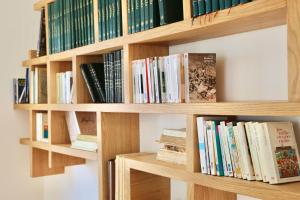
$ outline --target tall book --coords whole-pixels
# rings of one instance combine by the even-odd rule
[[[179,21],[183,19],[183,4],[182,0],[159,0],[159,5],[160,21],[160,25],[170,24],[171,23]]]
[[[36,68],[35,71],[35,91],[35,103],[39,104],[43,104],[47,103],[47,69],[45,68]]]
[[[47,54],[46,50],[47,52],[46,41],[46,29],[45,22],[46,24],[45,19],[45,9],[42,9],[41,12],[40,25],[39,38],[38,42],[37,55],[39,57],[44,56]]]

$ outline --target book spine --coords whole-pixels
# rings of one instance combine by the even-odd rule
[[[110,26],[108,25],[110,25],[109,21],[110,19],[109,4],[109,0],[105,0],[105,22],[106,30],[105,34],[107,36],[104,38],[109,39]]]
[[[49,32],[48,42],[49,46],[48,44],[48,50],[51,55],[52,53],[52,4],[48,4],[47,8],[48,10],[48,34]]]
[[[109,89],[108,74],[108,54],[104,54],[104,78],[105,88],[105,92],[106,102],[109,103]]]
[[[131,12],[131,25],[132,29],[131,27],[132,33],[138,32],[136,30],[135,22],[136,24],[135,17],[136,14],[135,9],[135,0],[131,0],[131,6],[130,4]]]
[[[219,0],[212,0],[212,12],[215,12],[219,10]]]
[[[212,121],[212,125],[214,137],[214,143],[215,151],[216,163],[217,175],[220,176],[224,176],[224,172],[222,156],[220,140],[220,137],[216,121]]]
[[[91,38],[91,44],[95,43],[95,32],[94,17],[94,7],[93,0],[90,0],[90,5],[89,3],[90,9],[90,14],[89,12],[90,16],[90,22]]]
[[[207,151],[205,143],[205,133],[206,131],[205,126],[205,122],[203,118],[204,117],[198,117],[197,120],[198,139],[199,151],[200,159],[201,173],[206,174],[208,173],[207,162],[206,151]]]
[[[86,0],[86,16],[87,14],[86,19],[86,32],[87,38],[86,40],[87,44],[91,44],[92,43],[91,34],[91,17],[90,12],[92,12],[91,7],[91,2],[90,0]]]
[[[219,9],[221,10],[225,9],[225,0],[219,0]]]
[[[240,4],[240,0],[232,0],[232,7],[235,6],[236,6]]]
[[[144,0],[144,16],[145,14],[144,19],[144,29],[147,30],[150,28],[150,21],[149,23],[150,19],[150,16],[149,11],[150,13],[149,8],[150,10],[149,5],[149,0]]]
[[[225,9],[230,8],[232,5],[232,1],[230,0],[225,0]]]
[[[165,19],[164,6],[165,1],[163,0],[159,0],[159,9],[160,21],[160,25],[165,25],[166,23]]]
[[[140,25],[140,30],[143,31],[145,30],[145,1],[147,0],[140,0],[140,22],[141,20]]]
[[[114,103],[115,93],[114,94],[115,83],[114,70],[115,72],[114,61],[114,54],[112,53],[109,54],[110,71],[110,103]]]
[[[135,0],[135,30],[136,32],[140,32],[141,30],[141,19],[140,15],[141,11],[141,0]]]
[[[212,0],[205,0],[206,12],[206,14],[208,14],[212,12]]]
[[[91,64],[88,64],[87,68],[91,77],[92,81],[94,85],[94,87],[96,90],[96,91],[98,98],[99,102],[97,103],[104,103],[105,101],[105,97],[101,87],[100,82],[97,76],[96,72],[94,68]]]
[[[116,36],[116,0],[112,0],[111,3],[111,10],[112,14],[111,23],[112,29],[111,27],[112,31],[111,34],[111,38],[115,38]]]
[[[252,0],[240,0],[241,5],[242,4],[250,2]]]
[[[237,178],[243,179],[245,170],[244,168],[243,159],[243,155],[241,149],[241,144],[239,140],[238,133],[238,128],[237,126],[233,126],[234,137],[236,145],[237,153],[237,162],[240,169],[238,174],[237,172]]]
[[[82,75],[87,87],[93,102],[96,103],[97,101],[96,97],[92,89],[92,86],[90,85],[90,81],[87,74],[88,73],[86,67],[87,69],[87,65],[81,65],[81,71]]]
[[[193,0],[192,3],[193,13],[193,17],[197,17],[199,14],[199,9],[198,0]]]
[[[122,14],[121,10],[122,10],[121,0],[116,0],[116,19],[117,23],[116,27],[117,25],[116,37],[118,37],[122,36]]]
[[[207,121],[206,124],[206,130],[207,138],[208,148],[209,160],[210,174],[213,175],[217,175],[216,163],[215,156],[214,139],[212,123],[212,121]]]
[[[131,23],[132,25],[131,17],[132,13],[131,12],[131,1],[134,1],[132,0],[128,0],[127,7],[127,11],[128,25],[128,34],[131,34],[132,32],[132,26]]]

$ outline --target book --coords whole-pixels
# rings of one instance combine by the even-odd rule
[[[232,6],[238,6],[236,5],[240,4],[240,0],[232,0]]]
[[[220,126],[221,130],[219,133],[221,133],[220,138],[222,142],[225,155],[226,161],[226,167],[228,176],[233,177],[231,176],[235,176],[234,175],[233,158],[232,157],[229,144],[228,135],[228,129],[225,121],[221,121],[223,122],[220,122]]]
[[[47,69],[45,68],[36,68],[35,71],[35,87],[34,85],[35,91],[35,103],[39,104],[43,104],[47,103]]]
[[[36,135],[35,137],[36,141],[47,142],[48,142],[48,117],[47,113],[36,113],[35,117],[36,123]]]
[[[270,184],[274,184],[298,181],[300,180],[300,161],[298,148],[295,137],[293,126],[291,122],[267,122],[263,124],[263,126],[266,134],[266,138],[268,146],[267,150],[268,150],[267,162],[271,163],[269,171],[270,175],[270,179],[269,180]]]
[[[221,148],[220,136],[218,126],[219,121],[212,121],[213,134],[214,144],[214,150],[215,154],[216,164],[217,175],[219,176],[223,176],[225,175],[225,171],[223,166],[223,157]]]
[[[219,10],[219,0],[212,0],[212,12],[215,12]]]
[[[186,154],[185,152],[179,152],[171,150],[165,149],[166,148],[162,148],[157,152],[157,156],[156,159],[159,160],[173,163],[178,164],[180,164],[185,165],[187,161]]]
[[[181,147],[185,147],[186,145],[186,138],[177,137],[173,136],[169,136],[165,135],[162,134],[160,138],[161,139],[157,141],[158,143],[165,144],[173,146]]]
[[[208,14],[212,12],[212,0],[205,0],[205,4],[206,14]],[[228,0],[230,1],[232,0]]]
[[[198,0],[198,5],[199,9],[198,7],[199,15],[201,16],[205,14],[206,14],[206,7],[205,0]]]
[[[193,12],[192,16],[195,17],[197,17],[199,14],[199,9],[198,0],[192,0],[192,4]]]
[[[182,0],[159,0],[159,5],[160,21],[160,25],[163,25],[173,23],[178,21],[183,20],[183,4]]]
[[[81,132],[79,126],[76,114],[73,110],[72,112],[65,112],[65,117],[70,138],[71,143],[75,142],[78,136]]]
[[[216,54],[207,54],[185,53],[184,56],[184,64],[185,86],[185,101],[188,103],[213,102],[216,102]]]
[[[45,56],[47,54],[46,50],[47,52],[46,39],[46,29],[45,22],[46,24],[45,19],[45,9],[42,9],[41,12],[40,25],[39,36],[37,50],[37,57]]]
[[[219,0],[219,9],[221,10],[225,9],[225,0]]]
[[[232,1],[230,0],[225,0],[225,9],[230,8],[232,5]]]
[[[186,138],[186,129],[184,128],[180,129],[163,129],[163,131],[162,135],[176,137],[182,138]]]

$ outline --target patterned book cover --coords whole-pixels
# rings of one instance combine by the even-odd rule
[[[187,103],[215,102],[216,102],[216,54],[211,54],[189,53],[185,53],[184,56],[185,86],[186,89],[185,94],[185,99]]]
[[[268,162],[273,163],[272,168],[270,171],[271,174],[270,181],[271,184],[283,183],[287,182],[300,181],[300,163],[299,154],[292,123],[288,122],[268,122],[264,124],[265,130],[267,134],[267,138],[269,145],[269,151],[272,156]]]

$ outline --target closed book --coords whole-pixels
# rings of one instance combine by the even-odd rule
[[[221,121],[223,122],[220,122],[222,135],[221,137],[223,145],[224,145],[224,150],[226,161],[226,167],[228,174],[230,177],[234,176],[233,161],[233,159],[231,155],[230,150],[228,136],[228,129],[225,121]]]
[[[122,22],[122,7],[121,0],[116,0],[116,21],[117,25],[116,36],[118,37],[123,35]]]
[[[47,69],[45,68],[36,68],[36,75],[37,79],[36,81],[37,99],[37,103],[40,104],[46,104],[47,102]]]
[[[140,27],[141,31],[144,31],[145,29],[145,1],[147,0],[140,0],[140,21],[141,19]]]
[[[144,15],[145,13],[144,20],[144,29],[147,30],[150,28],[150,21],[149,23],[150,19],[150,13],[148,12],[150,12],[149,8],[150,10],[149,0],[144,0]]]
[[[199,9],[198,0],[192,0],[192,6],[193,10],[192,14],[193,12],[193,17],[197,17],[199,14]]]
[[[219,0],[219,9],[221,10],[225,9],[225,0]]]
[[[184,56],[184,63],[185,85],[185,101],[188,103],[213,102],[216,102],[216,54],[207,54],[189,53],[185,53]]]
[[[241,5],[242,4],[250,2],[252,0],[240,0]]]
[[[160,25],[163,25],[168,24],[182,20],[183,20],[183,4],[182,0],[159,0],[159,4],[160,20]]]
[[[127,11],[128,25],[128,34],[131,34],[132,32],[132,27],[131,22],[132,24],[131,17],[131,13],[132,15],[131,10],[131,1],[134,1],[132,0],[128,0]]]
[[[208,14],[212,12],[212,0],[205,0],[206,12],[206,14]]]
[[[245,171],[244,167],[243,158],[242,159],[243,155],[241,149],[242,144],[240,142],[238,134],[238,128],[237,126],[233,126],[234,137],[236,145],[238,159],[238,163],[240,168],[240,174],[237,174],[237,178],[243,179],[244,175],[244,171]]]
[[[240,4],[240,0],[232,0],[232,6],[236,6]]]
[[[185,165],[187,161],[187,156],[185,152],[180,152],[169,150],[162,148],[157,152],[157,156],[156,159],[159,160],[172,163]]]
[[[198,4],[199,8],[198,11],[199,9],[199,14],[200,16],[206,14],[206,7],[205,0],[198,0]]]
[[[135,32],[140,32],[141,30],[141,0],[136,0],[134,1],[135,3],[135,11],[134,16],[135,14],[134,18],[135,16]]]
[[[109,35],[110,31],[110,9],[109,11],[110,1],[108,0],[104,0],[105,2],[105,23],[104,23],[106,28],[104,29],[106,30],[105,33],[105,38],[108,39],[110,38],[110,33]]]
[[[298,148],[292,122],[267,122],[263,124],[266,135],[266,138],[268,146],[268,163],[271,163],[269,171],[270,173],[270,184],[276,184],[289,182],[300,181],[300,161]]]
[[[219,10],[219,0],[212,0],[212,12],[215,12]]]
[[[136,24],[138,21],[136,23],[135,18],[136,13],[135,8],[135,0],[131,0],[130,2],[130,6],[131,12],[130,11],[131,15],[131,29],[132,33],[138,32],[136,30],[135,22]]]
[[[186,129],[184,128],[180,129],[163,129],[163,130],[162,134],[168,136],[177,137],[186,138]]]
[[[225,0],[225,9],[230,8],[232,5],[232,1],[230,0]]]
[[[224,176],[224,171],[223,164],[222,153],[220,141],[220,137],[218,127],[218,121],[212,121],[213,135],[215,152],[216,164],[217,175],[220,176]]]
[[[94,6],[93,2],[95,1],[91,0],[90,0],[91,4],[90,2],[90,11],[91,9],[90,15],[91,23],[90,21],[91,25],[91,29],[90,27],[91,31],[91,42],[94,43],[95,43],[95,34],[94,29],[95,31],[94,18]]]
[[[164,135],[161,135],[160,140],[156,142],[160,143],[173,146],[181,147],[185,147],[186,145],[186,138],[177,137]]]
[[[160,22],[160,17],[159,13],[158,0],[149,0],[149,28],[151,29],[155,27],[159,26]]]
[[[225,152],[225,145],[223,139],[224,136],[222,127],[223,126],[219,125],[217,126],[218,130],[219,137],[221,150],[222,158],[223,168],[224,172],[224,176],[228,176],[227,164]]]
[[[47,52],[46,41],[46,29],[45,22],[46,24],[45,19],[45,9],[42,9],[41,12],[40,24],[39,37],[38,41],[37,56],[39,57],[44,56],[47,54],[46,50]]]
[[[86,135],[80,134],[77,136],[77,140],[89,142],[92,142],[97,143],[97,136],[95,135]]]
[[[104,71],[103,64],[94,63],[92,64],[88,64],[88,69],[90,73],[93,83],[95,87],[97,96],[99,101],[96,103],[104,103],[105,101],[104,81]]]
[[[213,175],[217,175],[216,160],[215,154],[214,139],[214,134],[213,130],[214,128],[212,122],[213,121],[206,121],[206,128],[207,140],[208,148],[209,162],[210,174]]]
[[[76,113],[73,111],[69,112],[67,112],[65,113],[65,117],[70,138],[71,143],[75,141],[80,133],[81,132],[79,126],[77,119]]]
[[[18,78],[17,81],[17,103],[22,104],[20,103],[25,103],[25,99],[26,85],[26,79],[22,78]]]
[[[89,74],[87,67],[87,64],[84,64],[80,66],[81,72],[82,75],[85,82],[90,95],[93,102],[96,103],[98,100],[98,96],[97,98],[96,93],[95,89],[96,91],[94,84],[92,84],[92,80],[90,75]]]

